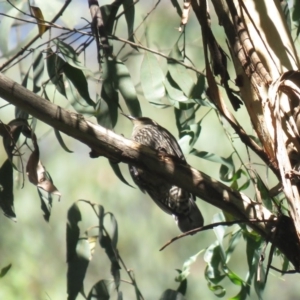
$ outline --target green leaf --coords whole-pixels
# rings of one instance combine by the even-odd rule
[[[42,52],[40,52],[34,51],[33,56],[33,91],[34,93],[38,93],[40,91],[41,87],[41,82],[44,72],[44,60]]]
[[[165,95],[165,90],[164,81],[165,77],[156,58],[154,54],[146,51],[142,62],[140,76],[141,74],[141,84],[145,98],[150,102],[161,102],[161,100]]]
[[[171,0],[171,2],[176,9],[177,13],[181,19],[182,16],[182,12],[181,7],[178,2],[177,0]]]
[[[188,276],[190,272],[190,268],[193,263],[196,262],[198,255],[199,255],[205,250],[203,249],[194,255],[188,258],[189,259],[185,261],[182,268],[182,271],[178,272],[180,273],[175,279],[175,281],[180,282],[184,281]]]
[[[56,46],[57,46],[59,51],[58,54],[61,54],[66,62],[71,66],[77,69],[81,69],[79,70],[90,72],[87,68],[83,66],[81,62],[78,58],[78,56],[76,52],[73,48],[73,47],[59,39],[56,39],[53,41]]]
[[[201,101],[202,99],[202,95],[204,94],[205,90],[205,76],[201,74],[199,75],[198,75],[196,84],[194,86],[191,93],[191,98],[193,99],[197,99]]]
[[[217,240],[216,242],[210,245],[206,250],[204,254],[204,261],[207,262],[207,266],[205,270],[205,277],[208,282],[212,282],[215,285],[219,283],[226,276],[222,270],[221,266],[223,265],[223,261],[221,255],[220,246]]]
[[[54,132],[57,139],[59,143],[64,150],[69,153],[73,153],[73,151],[69,150],[64,141],[60,133],[61,132],[56,129],[54,129]]]
[[[112,168],[116,176],[125,184],[133,188],[134,188],[133,186],[128,183],[122,174],[121,170],[120,169],[119,164],[112,162],[109,160],[110,165]]]
[[[224,288],[222,287],[224,286],[218,285],[213,285],[213,284],[209,282],[208,285],[208,287],[215,295],[216,296],[219,298],[223,298],[224,297],[226,293],[226,289]]]
[[[52,203],[53,201],[51,193],[47,192],[43,189],[39,187],[37,187],[37,189],[41,202],[41,208],[44,214],[43,216],[45,220],[45,221],[49,222],[50,216],[51,215]]]
[[[67,232],[67,262],[68,266],[67,275],[67,284],[68,300],[75,300],[79,292],[83,291],[83,282],[89,262],[91,258],[92,254],[89,242],[87,237],[80,238],[80,230],[78,224],[81,220],[81,214],[79,209],[77,203],[74,203],[68,211]]]
[[[75,300],[79,292],[83,292],[83,283],[88,266],[91,256],[91,252],[89,244],[87,238],[82,238],[78,240],[76,247],[76,255],[72,259],[72,260],[68,262],[67,279],[67,286],[68,300]]]
[[[12,266],[12,264],[11,264],[7,265],[7,266],[2,268],[0,272],[0,278],[3,278],[8,272]]]
[[[230,238],[228,243],[228,247],[226,251],[226,263],[228,263],[230,259],[232,254],[234,251],[236,247],[239,243],[242,236],[242,230],[240,227],[238,230],[232,233],[231,232]]]
[[[69,208],[67,216],[67,230],[66,234],[67,250],[67,262],[71,261],[76,255],[76,247],[80,234],[80,230],[78,224],[81,220],[82,220],[80,211],[76,201],[70,208]]]
[[[9,159],[6,159],[0,169],[0,206],[3,211],[5,216],[16,222],[16,215],[14,211],[14,205],[13,184],[13,166]]]
[[[129,110],[131,115],[137,117],[141,117],[142,115],[141,109],[135,88],[131,78],[128,70],[124,63],[118,60],[111,60],[110,63],[112,65],[114,82],[117,89],[119,90],[123,97]]]
[[[159,299],[162,300],[186,300],[186,299],[182,294],[177,291],[169,289],[167,289],[160,297]]]
[[[120,5],[122,1],[117,1],[119,2],[116,2],[112,5],[102,5],[100,8],[102,16],[105,26],[105,30],[107,34],[112,34],[113,32],[114,25],[116,20],[116,16],[119,9]]]
[[[20,11],[23,11],[26,4],[24,1],[19,1],[16,3],[14,2],[15,7],[13,7],[6,12],[6,13],[8,17],[1,18],[0,35],[1,36],[0,51],[4,57],[8,56],[8,55],[12,56],[11,50],[9,48],[9,44],[10,44],[9,40],[11,37],[11,30],[13,25],[16,21],[15,19],[20,13]],[[19,51],[21,48],[17,47]]]
[[[123,3],[124,13],[127,25],[128,33],[128,40],[132,42],[136,42],[134,40],[134,29],[135,11],[135,4],[133,0],[124,0]],[[131,46],[135,49],[139,49],[133,46]]]
[[[266,186],[261,178],[258,173],[254,171],[254,174],[256,178],[257,187],[260,192],[261,198],[262,201],[264,205],[268,210],[272,211],[273,209],[273,203],[272,199],[269,195],[269,190]]]
[[[88,84],[85,76],[82,70],[79,69],[67,63],[65,63],[63,67],[63,71],[68,79],[70,80],[78,92],[80,96],[84,99],[87,104],[93,107],[95,107],[95,103],[90,97],[88,88]]]
[[[172,102],[172,100],[176,101],[183,102],[188,102],[189,100],[188,98],[180,88],[178,84],[176,83],[172,77],[171,78],[170,72],[168,72],[165,79],[164,84],[165,87],[167,92],[167,95]]]
[[[217,155],[213,153],[210,153],[206,151],[199,151],[195,149],[193,149],[190,153],[198,157],[214,162],[219,163],[221,164],[220,173],[220,179],[224,181],[231,181],[234,173],[235,173],[235,168],[232,157],[234,153],[234,151],[228,158],[224,158]]]
[[[93,286],[89,293],[87,300],[109,300],[110,298],[109,288],[111,284],[111,281],[107,280],[100,280]]]
[[[110,235],[112,243],[112,245],[115,249],[117,247],[118,237],[118,225],[117,221],[112,213],[109,212],[104,215],[110,215],[111,227]]]
[[[168,70],[172,78],[180,88],[183,92],[186,97],[190,98],[192,95],[192,91],[194,90],[195,84],[193,80],[187,70],[186,67],[173,61],[169,59],[168,62]],[[177,60],[182,61],[183,61],[183,58],[180,51],[178,47],[178,43],[176,43],[170,53],[169,56]]]
[[[49,77],[51,81],[55,86],[59,93],[60,93],[65,97],[67,98],[65,87],[62,74],[63,67],[66,63],[63,59],[53,52],[51,48],[49,48],[47,52],[47,69]]]
[[[100,246],[104,249],[111,263],[111,274],[113,275],[115,284],[117,290],[119,289],[120,281],[120,272],[121,266],[120,268],[119,261],[118,250],[115,248],[111,238],[108,234],[106,229],[105,228],[103,223],[104,219],[104,208],[101,206],[99,206],[99,242]]]
[[[103,82],[101,92],[101,100],[100,113],[98,110],[97,115],[102,113],[107,115],[107,107],[109,111],[110,122],[106,119],[107,128],[112,129],[116,124],[118,116],[119,100],[118,93],[114,84],[114,66],[111,60],[105,58],[102,65],[103,71],[103,76],[102,74]],[[101,106],[104,111],[101,111]]]

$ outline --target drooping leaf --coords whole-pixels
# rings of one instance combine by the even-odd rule
[[[164,83],[165,77],[156,58],[154,54],[146,51],[142,62],[141,69],[141,84],[145,98],[150,102],[161,102],[161,100],[165,95],[165,88]]]
[[[205,250],[203,249],[194,255],[188,258],[184,263],[182,269],[179,273],[179,274],[175,279],[175,281],[181,282],[187,278],[190,272],[190,268],[193,263],[196,262],[198,255],[199,255]]]
[[[41,202],[41,210],[43,211],[44,215],[43,215],[46,222],[49,222],[50,217],[51,213],[52,205],[52,197],[51,193],[49,193],[39,187],[37,187],[37,189]]]
[[[122,173],[120,169],[119,164],[113,162],[109,160],[110,165],[114,172],[117,177],[125,184],[133,188],[135,188],[127,182]]]
[[[186,300],[186,298],[179,292],[174,290],[168,289],[160,296],[159,300]]]
[[[35,6],[33,6],[31,5],[30,7],[33,14],[37,19],[38,27],[39,31],[39,35],[42,36],[45,31],[47,30],[48,26],[45,22],[43,14],[40,8]]]
[[[205,76],[201,74],[197,76],[197,81],[192,90],[190,98],[191,97],[193,99],[201,100],[203,95],[205,91]]]
[[[88,84],[85,76],[82,70],[78,69],[67,63],[65,63],[63,67],[63,71],[66,76],[72,83],[81,97],[84,99],[87,104],[93,107],[95,107],[95,103],[90,97],[88,88]]]
[[[172,78],[180,88],[186,97],[190,98],[192,95],[192,91],[194,90],[195,84],[185,66],[179,64],[173,60],[169,59],[168,62],[168,70]],[[182,61],[183,61],[183,58],[179,49],[178,44],[177,42],[172,49],[169,55],[171,57],[177,60]]]
[[[103,223],[104,215],[104,208],[101,206],[99,206],[99,242],[100,246],[104,249],[107,255],[111,262],[111,273],[113,276],[115,284],[117,290],[119,289],[120,281],[120,269],[118,253],[117,249],[115,248],[111,238],[108,234],[104,227]]]
[[[83,289],[83,283],[88,266],[90,260],[91,254],[89,244],[87,238],[80,238],[77,243],[76,248],[76,255],[68,262],[67,279],[67,286],[68,300],[75,300],[80,292],[84,294]]]
[[[135,4],[133,0],[124,0],[123,3],[124,13],[127,25],[128,33],[128,40],[132,42],[136,42],[134,40],[134,29],[135,11]],[[132,47],[137,50],[139,49],[133,46]]]
[[[93,286],[88,295],[87,300],[108,300],[110,299],[109,286],[111,285],[111,281],[107,280],[100,280]]]
[[[172,102],[172,100],[176,101],[183,102],[188,102],[189,100],[188,98],[180,88],[178,84],[176,83],[172,77],[171,78],[170,72],[168,72],[165,79],[164,84],[164,85],[166,89],[167,95]]]
[[[78,224],[82,219],[81,214],[76,201],[69,209],[68,211],[67,218],[67,227],[66,236],[67,252],[66,254],[67,258],[67,262],[71,261],[76,254],[76,247],[80,234],[80,230]]]
[[[39,149],[36,138],[35,134],[32,135],[32,140],[34,148],[34,149],[29,158],[26,167],[26,172],[28,176],[29,181],[33,184],[47,192],[53,194],[57,195],[60,197],[61,195],[53,183],[52,179],[50,175],[42,164],[39,158]]]
[[[67,286],[68,300],[75,300],[78,294],[83,291],[83,281],[85,277],[86,272],[91,256],[91,252],[89,244],[87,237],[83,238],[80,237],[80,230],[78,224],[82,219],[80,211],[77,203],[74,203],[68,211],[67,228],[66,236],[67,248],[67,262],[68,266],[67,275]]]
[[[220,173],[220,179],[224,181],[229,181],[233,178],[232,177],[235,172],[235,167],[233,162],[232,155],[235,153],[231,154],[228,158],[221,157],[213,153],[210,153],[206,151],[199,151],[195,149],[193,149],[190,153],[198,157],[214,162],[219,163],[221,164]]]
[[[109,212],[105,214],[108,215],[110,215],[111,226],[110,235],[112,243],[112,245],[116,250],[118,239],[118,225],[117,221],[112,213]]]
[[[72,46],[67,43],[66,43],[59,39],[56,39],[52,42],[54,42],[58,49],[58,54],[60,54],[62,55],[64,60],[71,66],[77,69],[79,69],[85,72],[90,72],[86,67],[82,65],[82,63],[78,58],[78,56],[76,52]]]
[[[116,19],[116,16],[122,1],[116,1],[113,5],[107,4],[109,5],[102,5],[100,8],[102,17],[105,25],[105,29],[107,34],[112,34]]]
[[[69,149],[66,145],[60,133],[61,132],[56,129],[54,129],[54,132],[57,139],[59,143],[64,150],[69,153],[74,153],[72,152],[74,151],[70,150]]]
[[[102,126],[106,128],[112,128],[111,117],[109,107],[105,100],[104,100],[100,98],[100,99],[97,100],[97,103],[95,108],[95,112],[94,114],[97,120],[97,123]],[[116,110],[117,112],[117,108],[116,106]]]
[[[34,51],[33,58],[33,91],[34,93],[38,93],[40,91],[41,87],[41,80],[43,76],[44,70],[44,60],[42,52],[40,52]]]
[[[125,64],[122,62],[118,60],[111,60],[111,62],[110,63],[113,69],[113,76],[115,85],[122,95],[130,112],[130,114],[136,117],[141,117],[142,115],[140,104],[138,99],[137,96],[136,90],[133,83],[129,72]]]
[[[171,0],[171,2],[176,9],[176,11],[180,18],[182,17],[182,12],[181,7],[178,2],[177,0]]]
[[[12,266],[12,264],[11,264],[7,265],[7,266],[2,268],[0,272],[0,278],[3,278],[8,272]]]
[[[9,48],[9,44],[10,44],[9,40],[11,37],[10,33],[13,25],[16,21],[15,18],[21,13],[19,12],[23,10],[26,3],[22,1],[18,1],[20,2],[14,3],[15,7],[13,7],[5,13],[11,17],[6,17],[1,19],[0,33],[1,39],[0,48],[0,52],[5,56],[9,55],[13,55],[14,54],[8,52],[12,51]],[[18,49],[20,49],[19,46]]]
[[[63,66],[64,66],[66,62],[49,48],[47,52],[47,69],[49,77],[51,81],[55,86],[58,92],[62,94],[63,96],[67,98],[64,82],[62,72],[63,74]]]
[[[101,101],[105,101],[104,108],[105,110],[107,106],[109,110],[110,120],[110,124],[108,124],[108,119],[107,122],[107,128],[112,129],[116,124],[118,116],[119,101],[119,97],[118,92],[114,84],[114,69],[113,65],[109,59],[105,58],[104,59],[102,66],[103,72],[102,79],[103,77],[103,82],[101,90]]]
[[[16,215],[14,211],[14,205],[13,184],[13,168],[12,164],[8,158],[3,164],[0,169],[0,206],[4,213],[4,215],[11,219],[11,220],[16,221]]]

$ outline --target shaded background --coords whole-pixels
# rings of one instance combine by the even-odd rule
[[[133,269],[139,287],[145,299],[158,299],[166,288],[176,289],[179,285],[173,280],[186,259],[212,244],[216,239],[213,231],[205,232],[178,240],[161,252],[159,250],[167,241],[180,233],[172,218],[161,211],[147,195],[120,182],[111,169],[105,158],[89,159],[89,148],[66,136],[63,136],[67,146],[75,152],[71,154],[64,151],[57,141],[51,128],[38,122],[37,131],[42,161],[49,172],[62,195],[60,203],[55,196],[49,224],[44,221],[40,207],[40,201],[35,187],[26,180],[24,189],[20,189],[21,177],[15,171],[15,210],[18,222],[14,223],[0,214],[0,269],[12,262],[12,267],[8,274],[0,280],[0,299],[66,299],[66,244],[65,240],[67,211],[76,200],[85,199],[103,205],[105,210],[114,213],[119,225],[119,252],[128,269]],[[166,54],[170,52],[179,35],[177,29],[180,21],[170,1],[161,1],[160,5],[141,27],[137,34],[143,43],[147,40],[148,46]],[[215,113],[211,111],[204,119],[202,124],[203,128],[195,148],[228,157],[233,150]],[[139,72],[142,52],[128,58],[125,62],[130,71],[139,93],[143,114],[150,117],[169,130],[177,137],[173,108],[158,109],[149,104],[143,97],[139,83]],[[265,293],[265,299],[297,299],[300,292],[299,275],[287,275],[283,277],[271,271]],[[202,253],[192,266],[188,281],[187,299],[217,299],[216,295],[209,291],[204,276],[205,264]],[[98,280],[111,278],[109,262],[104,252],[97,244],[94,256],[89,266],[85,282],[86,294]],[[199,70],[203,69],[200,29],[192,14],[187,28],[188,54]],[[59,23],[71,28],[83,26],[90,17],[87,1],[73,1]],[[240,242],[229,265],[233,271],[244,279],[246,275],[247,265],[244,242]],[[14,48],[20,39],[32,32],[37,33],[37,28],[29,25],[21,29],[12,30],[8,40],[3,28],[3,21],[0,25],[0,44],[9,41],[10,50]],[[188,162],[194,167],[218,179],[220,165],[191,156],[187,156]],[[51,5],[40,0],[34,3],[41,8],[46,19],[50,19],[64,1],[51,1]],[[156,2],[152,1],[141,1],[136,7],[136,24],[140,23]],[[79,204],[84,212],[81,227],[85,228],[97,224],[93,211],[87,205]],[[197,203],[205,217],[205,224],[210,223],[214,214],[220,211],[198,199]],[[21,83],[20,71],[27,71],[31,61],[29,60],[7,71],[6,75]],[[126,118],[120,117],[114,132],[130,137],[132,126]],[[91,43],[86,60],[87,67],[97,71],[95,44]],[[13,119],[14,109],[11,105],[0,109],[0,120],[5,123]],[[237,116],[249,134],[253,133],[245,109],[241,108]],[[124,299],[134,299],[134,288],[125,282],[121,282]],[[221,282],[227,290],[226,298],[233,297],[240,289],[228,281]],[[90,92],[92,99],[100,90],[100,85],[92,79],[89,83]],[[247,158],[246,150],[239,140],[233,140],[234,144],[243,159]],[[57,103],[72,110],[71,106],[57,94],[53,94],[51,98]],[[266,178],[265,167],[261,167],[262,177],[271,187],[273,183],[273,176]],[[124,176],[133,185],[126,165],[121,165]],[[121,23],[116,34],[126,36],[126,27]],[[225,45],[220,27],[213,27],[216,34],[220,33],[219,43]],[[4,162],[6,155],[1,144],[0,153],[0,164]],[[204,108],[198,115],[199,120],[209,110]],[[251,188],[245,193],[252,198],[254,193]],[[123,280],[129,280],[123,269],[121,275]],[[254,290],[248,299],[257,299]],[[162,66],[166,66],[165,59],[158,58]],[[125,103],[120,101],[122,107],[127,114]],[[127,46],[123,56],[132,50]],[[7,59],[1,56],[0,65]],[[47,41],[47,34],[40,40]],[[103,1],[102,6],[111,1]],[[3,5],[2,12],[8,8]],[[212,20],[216,20],[212,11]],[[1,100],[0,105],[7,104]],[[254,156],[253,163],[258,160]],[[235,230],[233,226],[228,232]]]

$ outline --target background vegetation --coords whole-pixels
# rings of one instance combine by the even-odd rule
[[[106,158],[89,159],[90,148],[61,133],[63,143],[53,129],[38,120],[34,130],[38,142],[41,159],[62,196],[53,195],[52,207],[41,210],[41,201],[35,187],[26,178],[24,188],[22,174],[14,169],[14,208],[16,220],[11,214],[0,216],[1,229],[0,238],[1,268],[11,265],[10,269],[0,281],[0,299],[67,299],[67,271],[70,266],[66,262],[66,223],[70,222],[70,211],[77,200],[84,199],[103,206],[104,210],[113,214],[118,223],[118,251],[126,267],[122,265],[120,289],[124,299],[142,299],[133,286],[126,270],[130,270],[144,299],[159,299],[166,289],[183,291],[187,280],[186,299],[215,299],[219,296],[236,299],[278,298],[293,299],[299,295],[298,274],[281,276],[279,272],[271,271],[263,294],[263,285],[255,284],[258,259],[266,242],[246,226],[219,227],[177,240],[162,251],[158,251],[166,242],[180,233],[172,218],[164,213],[144,194],[120,181]],[[102,91],[105,62],[99,70],[96,43],[91,39],[90,26],[91,16],[87,1],[37,1],[31,3],[20,1],[1,1],[0,6],[1,17],[0,30],[1,72],[39,95],[69,110],[83,115],[88,120],[113,129],[115,133],[130,137],[132,124],[120,115],[117,107],[107,106]],[[216,112],[206,95],[207,85],[203,75],[175,64],[183,73],[176,78],[182,85],[169,80],[165,82],[162,100],[147,91],[145,76],[150,72],[140,67],[148,52],[142,49],[138,50],[110,37],[114,53],[122,61],[130,76],[125,85],[125,92],[135,87],[137,98],[130,103],[119,86],[119,107],[126,113],[138,112],[137,99],[143,115],[151,117],[178,137],[190,165],[246,194],[254,200],[258,189],[262,195],[266,187],[271,188],[277,183],[276,177],[257,156],[247,149],[222,116]],[[185,33],[185,39],[178,29],[181,20],[177,9],[184,4],[176,1],[114,1],[122,3],[118,11],[113,36],[127,40],[130,29],[130,20],[124,10],[134,4],[134,38],[128,40],[167,56],[187,54],[183,62],[205,74],[205,65],[200,27],[192,10]],[[111,275],[111,258],[93,237],[99,231],[94,228],[89,231],[88,245],[96,247],[84,278],[84,288],[86,295],[99,280],[108,279],[113,299],[117,297],[115,287],[118,280]],[[62,76],[66,97],[62,95],[58,82],[51,78],[51,67],[55,62],[49,63],[50,48],[70,64],[71,72],[64,72]],[[46,23],[51,28],[37,39],[24,53],[5,65],[16,53],[44,28],[36,24],[41,16],[33,12],[31,5],[41,9],[43,20],[52,20],[64,4],[68,6],[53,24]],[[99,221],[90,205],[81,201],[77,203],[82,215],[82,221],[78,223],[83,237],[87,228],[98,225]],[[206,225],[224,220],[221,210],[197,198],[197,204],[203,213]],[[193,124],[188,129],[178,126],[179,112],[191,113],[182,109],[186,103],[192,103],[192,110],[196,111],[195,103],[199,105]],[[213,31],[221,47],[228,53],[225,37],[212,6],[209,2]],[[256,136],[249,119],[247,109],[243,105],[235,115],[249,136]],[[14,117],[17,109],[1,99],[0,119],[3,124],[8,124]],[[81,70],[88,81],[88,96],[83,91],[82,86],[71,79],[76,70]],[[184,89],[184,78],[188,78],[197,84],[197,96],[186,96]],[[173,68],[165,57],[154,55],[162,74],[166,75]],[[190,274],[181,278],[182,283],[174,280],[191,256],[197,259],[190,265]],[[272,264],[280,269],[286,266],[287,260],[280,252],[276,252]],[[212,248],[223,243],[224,249],[231,246],[226,264],[221,263],[220,248]],[[133,186],[126,164],[119,164],[123,177]],[[189,154],[191,142],[189,137],[194,135],[197,155]],[[111,219],[109,214],[105,218],[105,227],[113,231]],[[7,159],[4,145],[0,152],[1,164]],[[100,5],[112,10],[111,1],[101,1]],[[27,163],[30,151],[24,149],[23,164]],[[81,54],[72,60],[72,51],[67,44]],[[231,78],[236,78],[231,62],[228,68]],[[45,212],[52,213],[47,223],[43,217]],[[220,88],[227,105],[231,108],[225,92]],[[289,1],[290,11],[298,2]],[[213,257],[209,257],[210,249],[216,249]],[[20,161],[14,159],[16,166],[20,171]],[[295,20],[295,15],[288,15],[290,22]],[[89,98],[97,104],[94,108],[89,102]],[[170,90],[175,87],[178,98]],[[277,208],[272,206],[271,211],[277,214]],[[270,248],[268,245],[266,252],[266,262]],[[250,256],[249,245],[254,247]],[[229,84],[236,88],[232,79]],[[76,299],[85,299],[81,294]],[[180,108],[175,115],[175,107]],[[105,52],[101,51],[105,60]],[[282,193],[277,200],[283,198]]]

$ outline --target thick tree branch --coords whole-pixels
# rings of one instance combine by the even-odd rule
[[[0,97],[23,110],[42,121],[68,135],[80,141],[90,147],[97,154],[119,162],[128,163],[148,170],[152,173],[162,177],[171,182],[193,193],[200,198],[209,203],[229,213],[239,220],[247,220],[251,219],[266,220],[266,222],[258,222],[249,224],[252,228],[268,240],[273,240],[278,248],[283,252],[294,265],[297,270],[300,265],[294,256],[291,245],[294,237],[282,234],[278,239],[278,233],[276,239],[270,235],[271,226],[267,221],[276,219],[276,217],[258,203],[253,201],[245,195],[233,190],[220,182],[193,168],[188,165],[184,165],[176,161],[171,157],[159,156],[156,151],[120,136],[109,130],[85,120],[81,115],[68,111],[38,96],[2,74],[0,74]]]

